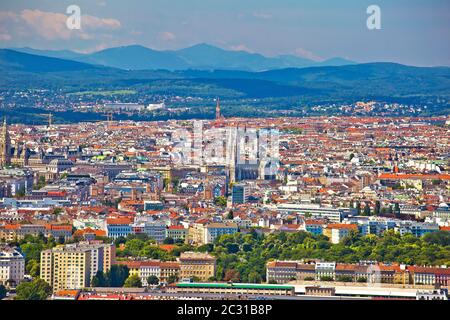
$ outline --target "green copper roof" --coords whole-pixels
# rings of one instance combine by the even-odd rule
[[[261,289],[276,290],[274,289],[281,290],[293,290],[294,286],[277,285],[267,284],[245,284],[235,283],[231,284],[225,283],[178,283],[176,287],[185,288],[225,288],[248,289]]]

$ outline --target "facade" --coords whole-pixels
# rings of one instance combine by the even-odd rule
[[[111,238],[115,239],[119,237],[125,237],[132,233],[132,228],[131,226],[132,222],[130,219],[124,218],[110,218],[112,219],[107,219],[107,236]]]
[[[279,284],[286,283],[293,280],[297,278],[297,267],[298,263],[295,261],[271,261],[267,263],[266,270],[266,278],[268,282],[274,282]]]
[[[189,243],[193,244],[200,245],[204,244],[205,224],[206,223],[196,222],[189,226],[188,235],[188,237]]]
[[[160,201],[144,201],[144,210],[147,211],[147,210],[158,211],[163,210],[163,203]]]
[[[311,233],[315,235],[322,235],[323,233],[323,228],[324,222],[322,221],[310,220],[306,220],[303,225],[302,228],[304,231]]]
[[[244,204],[247,202],[248,196],[248,187],[244,184],[234,184],[232,188],[232,203],[235,204]]]
[[[175,240],[180,240],[185,241],[187,237],[188,233],[188,229],[187,229],[180,225],[176,225],[172,226],[169,226],[166,230],[166,236],[167,238],[171,238]]]
[[[141,280],[143,286],[147,286],[149,285],[147,279],[151,276],[156,276],[160,281],[161,277],[161,268],[160,261],[146,261],[140,263],[139,272],[139,276]]]
[[[306,286],[305,289],[305,295],[310,296],[334,296],[335,294],[335,288],[333,287],[310,286],[309,286]]]
[[[399,225],[395,227],[395,231],[400,233],[402,235],[409,233],[412,234],[417,237],[420,237],[426,234],[432,232],[439,231],[439,226],[438,224],[430,223],[423,223],[407,221],[401,221],[403,222]]]
[[[145,235],[159,243],[162,243],[166,237],[166,229],[167,227],[165,223],[158,222],[152,221],[141,221],[143,222],[138,222],[131,225],[131,233],[136,234],[145,234]]]
[[[436,285],[436,284],[444,286],[448,286],[450,283],[450,268],[422,267],[415,266],[410,268],[410,272],[412,279],[413,284]]]
[[[331,231],[331,235],[330,239],[333,244],[336,244],[342,241],[342,239],[348,235],[352,230],[354,231],[358,231],[358,226],[355,224],[329,224],[326,229],[330,231]]]
[[[276,295],[279,296],[290,296],[295,294],[295,287],[293,286],[264,284],[220,283],[179,283],[167,287],[167,293],[204,293],[226,295],[228,294],[233,295],[239,294],[240,295],[247,295],[270,296]]]
[[[93,276],[99,271],[107,272],[115,260],[115,252],[112,245],[108,244],[84,243],[57,246],[52,249],[41,251],[41,257],[40,270],[41,278],[51,285],[54,292],[70,289],[79,289],[90,286],[90,282]]]
[[[203,281],[215,276],[216,266],[216,258],[206,253],[190,252],[185,252],[180,255],[179,259],[180,267],[180,278],[191,278],[196,277]]]
[[[40,234],[46,235],[46,229],[44,225],[20,224],[7,224],[0,227],[0,241],[2,240],[6,242],[10,242],[23,239],[26,235],[30,235],[37,236]]]
[[[238,226],[234,223],[212,223],[208,225],[207,225],[205,229],[204,230],[204,238],[203,243],[205,244],[209,243],[213,243],[216,239],[222,235],[229,234],[233,234],[238,232]]]
[[[314,219],[326,219],[332,222],[336,223],[340,222],[352,212],[356,212],[354,209],[342,208],[325,207],[318,205],[308,204],[286,203],[282,203],[277,205],[276,210],[280,212],[292,213],[296,213],[304,216],[308,214]]]
[[[25,272],[25,260],[22,254],[15,249],[7,246],[5,246],[0,248],[0,284],[1,284],[7,287],[15,287],[23,281]]]
[[[161,262],[160,265],[161,274],[160,279],[159,277],[161,283],[162,282],[167,283],[170,277],[175,277],[173,278],[178,279],[180,275],[180,263],[178,262]]]
[[[23,169],[4,169],[0,171],[0,179],[5,185],[6,190],[4,192],[4,197],[11,197],[28,194],[32,191],[33,181],[33,174],[31,171]]]
[[[0,240],[9,241],[21,240],[27,235],[31,235],[35,236],[42,235],[49,237],[51,236],[57,239],[61,237],[66,240],[72,237],[72,225],[62,225],[50,224],[44,225],[22,224],[8,224],[6,225],[0,226]]]
[[[450,268],[408,266],[395,264],[389,265],[378,263],[371,261],[362,261],[357,264],[350,264],[330,262],[309,262],[305,263],[301,261],[271,261],[266,264],[266,278],[268,282],[285,283],[294,280],[306,281],[307,280],[315,280],[320,281],[324,276],[331,280],[343,282],[361,282],[391,284],[398,284],[418,286],[423,285],[448,287],[450,283]]]
[[[434,290],[422,290],[417,292],[416,296],[416,300],[448,300],[448,297],[446,291],[442,289],[436,289]]]
[[[179,278],[180,268],[180,262],[165,262],[158,260],[149,260],[147,261],[119,261],[118,264],[122,264],[127,265],[130,275],[138,275],[140,278],[143,286],[148,286],[148,278],[151,276],[156,276],[160,283],[167,283],[170,277],[174,277],[177,279]]]

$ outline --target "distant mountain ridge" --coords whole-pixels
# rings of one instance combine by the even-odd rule
[[[80,71],[94,69],[99,68],[90,64],[69,60],[51,57],[30,54],[7,49],[0,49],[0,70],[22,72],[63,72]]]
[[[340,97],[361,99],[365,97],[401,97],[450,96],[450,67],[416,67],[384,62],[347,65],[341,66],[320,66],[300,68],[287,68],[256,72],[239,70],[195,70],[191,69],[175,71],[161,70],[128,70],[30,54],[7,49],[0,49],[0,88],[28,88],[32,86],[36,88],[54,87],[95,88],[101,87],[120,88],[140,87],[150,89],[157,83],[160,87],[159,92],[169,92],[180,95],[193,93],[209,96],[212,89],[226,92],[231,95],[252,98],[292,96],[299,96],[330,100]],[[142,48],[136,47],[135,55],[140,55]],[[193,52],[184,51],[186,60]],[[154,52],[150,55],[158,58],[160,52]],[[175,56],[173,63],[182,63]],[[121,53],[119,48],[116,54],[119,59]],[[97,59],[101,58],[101,53],[97,53]]]
[[[200,70],[213,70],[217,69],[230,70],[261,71],[293,67],[296,68],[302,68],[314,66],[339,66],[343,65],[354,64],[355,62],[338,57],[319,62],[293,55],[282,55],[274,57],[267,57],[257,53],[250,53],[246,51],[237,51],[227,50],[207,44],[203,43],[179,50],[155,50],[139,45],[134,45],[110,48],[89,54],[82,54],[67,50],[41,50],[30,48],[10,48],[13,50],[38,55],[56,58],[67,59],[87,63],[129,70],[156,70],[163,69],[172,71],[193,69]]]

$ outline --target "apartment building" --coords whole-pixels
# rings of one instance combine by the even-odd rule
[[[180,240],[185,241],[187,237],[188,233],[188,229],[185,228],[181,225],[172,225],[174,226],[169,226],[166,231],[166,236],[167,238],[171,238],[175,240]]]
[[[58,246],[52,249],[45,250],[41,252],[41,264],[40,262],[41,277],[52,286],[54,293],[60,290],[73,289],[80,289],[89,286],[92,278],[98,271],[106,272],[111,266],[115,259],[115,253],[114,246],[109,244],[89,243],[82,243],[72,244]]]
[[[15,287],[22,282],[24,278],[25,268],[25,260],[22,254],[14,248],[8,246],[0,247],[0,284],[1,284],[7,287]]]
[[[106,221],[107,232],[107,236],[114,239],[121,237],[125,237],[132,233],[132,220],[128,218],[108,218]]]
[[[389,284],[434,285],[448,286],[450,283],[450,268],[436,267],[409,266],[405,265],[377,263],[373,261],[362,261],[356,264],[351,264],[328,262],[310,262],[306,263],[299,261],[270,261],[266,265],[267,282],[274,281],[281,284],[294,280],[320,280],[326,277],[335,281],[352,282],[382,283]]]
[[[343,238],[349,235],[349,234],[352,230],[358,232],[358,226],[355,224],[328,224],[324,232],[324,235],[328,236],[333,244],[336,244],[342,241]]]
[[[203,244],[212,243],[219,237],[226,234],[233,234],[238,232],[238,227],[236,223],[212,223],[207,225],[204,231],[204,237]]]
[[[127,266],[129,270],[129,275],[138,275],[140,278],[143,286],[148,286],[148,279],[151,275],[157,277],[160,283],[168,281],[169,277],[173,276],[177,278],[179,277],[180,269],[180,263],[172,261],[170,262],[165,262],[158,260],[150,260],[146,261],[119,261],[118,264],[122,264]]]

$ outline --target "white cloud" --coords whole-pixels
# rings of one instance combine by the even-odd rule
[[[67,28],[66,23],[68,16],[62,13],[49,12],[38,10],[25,9],[19,13],[15,13],[10,11],[0,11],[0,26],[1,34],[6,34],[10,35],[11,39],[17,37],[38,37],[47,40],[67,40],[76,38],[86,40],[94,39],[99,34],[114,31],[122,26],[119,20],[108,18],[101,18],[89,15],[81,15],[81,30],[71,30]]]

